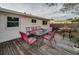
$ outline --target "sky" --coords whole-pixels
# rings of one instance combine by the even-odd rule
[[[79,17],[79,15],[75,15],[70,13],[69,12],[65,13],[60,12],[60,8],[61,9],[63,4],[60,3],[56,6],[49,7],[49,6],[44,3],[0,3],[0,7],[8,9],[17,11],[25,13],[24,12],[26,12],[28,14],[30,14],[38,16],[47,18],[51,19],[60,20],[64,20],[70,18]]]

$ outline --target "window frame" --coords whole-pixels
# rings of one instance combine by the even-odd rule
[[[7,16],[7,28],[12,28],[12,27],[19,27],[19,17],[16,17],[17,16],[13,17],[13,16]],[[9,17],[12,18],[13,20],[10,20],[8,19]],[[15,19],[17,19],[16,21]],[[9,22],[12,22],[12,23]],[[13,23],[13,24],[12,24]],[[11,25],[10,25],[11,24]]]
[[[42,21],[43,26],[44,25],[47,25],[47,21]]]
[[[31,21],[31,23],[36,23],[37,22],[35,18],[32,18]]]

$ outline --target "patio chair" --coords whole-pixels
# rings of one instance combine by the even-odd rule
[[[21,38],[27,42],[29,46],[29,47],[37,41],[38,40],[34,37],[28,37],[26,33],[20,32],[21,36]]]
[[[36,27],[35,25],[34,30],[37,30],[37,26]]]
[[[31,27],[31,31],[35,30],[35,27]]]
[[[52,39],[55,43],[56,45],[55,37],[54,39],[55,33],[57,31],[53,30],[55,31],[51,32],[51,36],[50,34],[46,34],[41,37],[49,41],[50,43],[50,45],[53,49],[52,43]]]
[[[26,27],[26,33],[29,34],[30,34],[30,27]]]
[[[52,31],[52,27],[50,27],[46,30],[49,32],[47,33],[51,35]]]
[[[36,33],[37,29],[37,27],[31,27],[31,31],[30,34],[32,34]]]
[[[30,31],[30,27],[26,27],[26,31]]]

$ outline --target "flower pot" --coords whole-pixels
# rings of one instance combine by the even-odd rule
[[[79,48],[73,46],[74,51],[79,51]]]

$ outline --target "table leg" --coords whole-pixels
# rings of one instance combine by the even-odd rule
[[[39,39],[37,43],[38,48],[39,48],[43,45],[44,41],[45,40],[40,37],[38,37]]]

